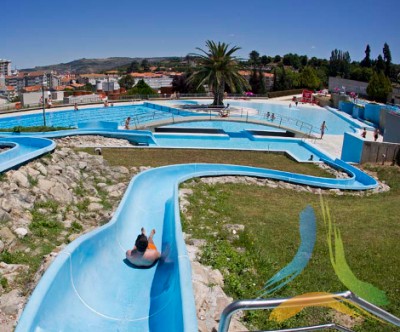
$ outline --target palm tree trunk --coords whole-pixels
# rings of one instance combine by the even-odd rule
[[[216,106],[224,106],[223,101],[225,86],[225,82],[221,82],[221,84],[217,87],[216,88],[214,92],[214,98],[213,105]]]

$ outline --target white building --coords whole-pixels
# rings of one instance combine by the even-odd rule
[[[110,79],[102,80],[97,80],[96,83],[96,89],[97,91],[110,92],[115,91],[120,89],[120,86],[117,79],[111,78]]]
[[[3,59],[0,59],[0,74],[7,76],[11,75],[11,61]]]

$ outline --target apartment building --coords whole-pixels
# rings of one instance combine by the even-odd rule
[[[0,59],[0,76],[1,74],[5,76],[11,75],[11,61],[3,59]]]
[[[11,86],[15,88],[18,92],[25,88],[34,86],[43,85],[43,79],[45,82],[46,87],[51,89],[56,87],[61,84],[61,78],[51,72],[49,73],[41,72],[37,71],[39,72],[19,73],[16,75],[10,75],[5,77],[5,83],[7,86]],[[45,76],[45,79],[42,77]]]

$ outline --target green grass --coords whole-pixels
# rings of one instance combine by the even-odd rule
[[[263,152],[243,151],[215,150],[179,149],[120,149],[102,148],[103,157],[108,161],[110,165],[117,166],[133,167],[146,166],[156,167],[173,164],[188,163],[215,163],[234,164],[277,169],[285,171],[307,174],[318,176],[333,177],[331,175],[313,164],[299,163],[288,158],[281,154]],[[89,148],[80,150],[91,154],[95,154],[93,149]]]
[[[267,280],[290,262],[295,254],[299,245],[299,214],[309,203],[317,213],[317,241],[310,263],[303,272],[287,286],[269,297],[290,297],[300,294],[319,291],[336,292],[346,290],[336,276],[330,263],[326,240],[326,234],[321,215],[318,195],[303,193],[282,189],[275,189],[238,184],[224,184],[212,185],[196,182],[184,185],[194,189],[194,193],[189,199],[191,203],[187,215],[183,217],[183,229],[195,238],[205,238],[208,244],[201,258],[201,262],[221,270],[225,279],[225,291],[236,299],[255,298]],[[400,248],[398,241],[400,234],[399,216],[400,212],[400,168],[369,168],[376,171],[381,179],[386,181],[393,189],[387,193],[362,197],[329,195],[324,197],[330,207],[334,222],[339,228],[342,234],[347,261],[352,270],[360,280],[368,282],[385,291],[391,303],[385,309],[400,317],[400,291],[398,284]],[[269,312],[257,311],[248,313],[245,319],[249,324],[261,329],[271,329],[279,327],[293,327],[330,321],[327,309],[318,309],[314,308],[300,314],[281,325],[268,321]],[[361,331],[397,331],[393,327],[376,323],[368,320],[360,327],[354,329]],[[233,239],[224,226],[226,224],[245,224],[245,231],[239,234],[239,238]]]
[[[9,128],[1,129],[1,131],[6,132],[43,132],[50,131],[67,130],[72,128],[70,127],[64,127],[44,126],[38,126],[26,127],[20,126],[16,126],[12,128]]]

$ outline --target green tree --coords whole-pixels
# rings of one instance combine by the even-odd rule
[[[265,95],[267,92],[266,82],[263,71],[261,70],[259,70],[259,88],[257,93],[261,95]]]
[[[336,49],[331,52],[331,55],[329,65],[329,75],[334,77],[339,76],[345,78],[349,78],[350,72],[350,66],[351,60],[349,52],[345,52]]]
[[[272,63],[272,58],[268,56],[264,55],[262,57],[261,55],[260,61],[262,66],[267,66],[271,61]]]
[[[145,83],[143,79],[142,79],[138,81],[138,82],[133,88],[128,90],[128,95],[153,95],[158,94],[146,83]]]
[[[391,70],[392,62],[391,64],[392,58],[389,46],[387,43],[385,43],[383,49],[383,58],[385,62],[385,72],[386,76],[390,77],[391,75]]]
[[[136,61],[132,61],[132,62],[127,69],[126,73],[138,72],[140,71],[140,67],[138,62]]]
[[[198,85],[199,81],[192,81],[194,82],[189,81],[189,77],[194,73],[190,70],[185,73],[181,75],[174,76],[172,83],[173,90],[174,92],[185,93],[205,93],[205,89],[202,85]]]
[[[365,52],[365,58],[361,61],[360,65],[363,67],[370,68],[372,64],[371,62],[370,55],[371,50],[369,44],[367,44]]]
[[[249,85],[245,78],[239,74],[239,69],[240,70],[237,59],[233,54],[241,48],[235,46],[229,49],[229,44],[219,42],[217,43],[209,40],[206,42],[207,50],[196,48],[203,53],[196,55],[198,59],[200,68],[191,75],[190,81],[200,80],[198,87],[207,83],[214,95],[213,105],[223,105],[223,100],[225,89],[225,83],[233,92],[237,91],[237,87],[248,87]]]
[[[372,76],[373,71],[372,68],[356,66],[353,66],[350,73],[350,79],[365,82],[369,82]]]
[[[370,99],[379,102],[385,103],[389,94],[392,90],[391,81],[387,78],[381,70],[379,73],[375,72],[373,73],[370,81],[367,87],[367,93]]]
[[[377,72],[381,71],[385,71],[385,62],[381,55],[378,55],[378,57],[375,63],[375,69]]]
[[[135,82],[134,78],[130,75],[125,75],[121,77],[121,78],[118,82],[120,86],[121,87],[127,90],[131,89],[134,86]]]
[[[282,57],[280,55],[276,55],[273,60],[274,63],[279,63],[282,59]]]
[[[149,62],[147,59],[143,59],[141,63],[142,70],[145,72],[146,72],[150,71],[150,67]]]
[[[308,88],[313,90],[319,88],[321,84],[321,82],[319,78],[315,69],[310,66],[305,66],[307,67],[304,67],[300,74],[300,83],[302,87]]]
[[[249,63],[253,68],[257,67],[260,63],[260,56],[258,52],[254,50],[249,54]]]

